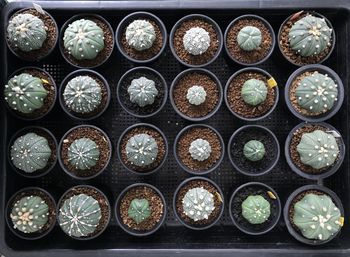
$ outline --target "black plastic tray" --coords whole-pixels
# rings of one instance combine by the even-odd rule
[[[321,256],[350,256],[350,227],[349,222],[350,200],[350,186],[349,151],[341,168],[336,174],[318,183],[326,185],[337,193],[342,200],[346,212],[345,225],[339,238],[322,247],[309,247],[299,243],[289,235],[282,219],[273,231],[264,236],[254,237],[246,235],[233,226],[226,208],[220,222],[209,230],[196,232],[185,228],[174,218],[173,209],[169,208],[165,226],[152,236],[140,239],[128,235],[118,227],[113,216],[106,231],[98,238],[90,242],[81,242],[68,238],[57,225],[45,239],[33,242],[24,241],[19,239],[9,231],[4,220],[4,204],[14,192],[26,186],[39,186],[51,192],[57,201],[65,190],[74,185],[86,183],[96,186],[106,193],[112,205],[120,192],[129,184],[137,182],[148,182],[161,189],[170,207],[175,188],[181,181],[190,176],[176,165],[172,152],[172,145],[177,132],[190,123],[180,118],[171,107],[169,100],[163,111],[154,118],[141,120],[154,124],[164,131],[169,140],[169,156],[167,162],[160,171],[152,175],[139,177],[122,169],[115,151],[115,144],[121,132],[129,126],[140,121],[123,111],[116,101],[115,89],[120,76],[134,65],[128,61],[115,49],[109,61],[97,70],[103,74],[110,83],[112,91],[112,101],[106,113],[91,123],[106,131],[114,144],[114,150],[111,163],[105,172],[89,182],[83,182],[70,178],[58,166],[45,177],[37,179],[27,179],[20,176],[11,169],[6,158],[6,147],[11,136],[20,128],[30,125],[41,125],[52,131],[58,139],[70,128],[80,123],[69,118],[60,108],[58,100],[52,113],[44,119],[34,122],[26,122],[20,121],[8,114],[3,104],[1,105],[0,138],[1,149],[0,190],[0,252],[7,257],[16,256],[149,256]],[[137,10],[149,11],[161,17],[169,32],[178,19],[190,13],[203,13],[217,21],[223,31],[230,22],[237,16],[249,13],[261,15],[271,23],[276,33],[284,19],[292,13],[301,9],[309,9],[322,13],[332,22],[336,32],[336,48],[325,64],[338,72],[345,86],[345,101],[339,113],[329,121],[341,132],[349,150],[349,121],[348,85],[350,81],[349,53],[350,19],[350,2],[346,0],[321,0],[271,1],[243,0],[235,1],[214,1],[136,1],[104,2],[90,1],[82,3],[78,1],[68,2],[39,2],[58,22],[59,27],[71,16],[78,13],[89,12],[100,14],[108,20],[114,29],[125,15]],[[270,174],[255,178],[250,178],[240,174],[232,168],[226,155],[221,166],[208,176],[220,185],[227,200],[232,191],[240,185],[249,181],[257,181],[264,182],[273,187],[279,194],[283,204],[290,193],[301,185],[316,183],[302,178],[291,171],[282,155],[278,164]],[[32,4],[13,3],[4,7],[1,18],[1,64],[2,86],[13,71],[27,64],[13,56],[5,46],[4,33],[8,18],[14,11]],[[255,122],[271,129],[277,136],[282,147],[289,132],[299,121],[290,114],[281,96],[278,106],[271,116],[260,122]],[[282,91],[288,77],[296,68],[284,60],[276,47],[273,56],[265,63],[259,66],[273,75]],[[234,130],[246,123],[234,118],[223,104],[217,114],[205,122],[215,127],[222,135],[226,144]],[[74,69],[63,60],[57,46],[55,51],[46,59],[36,65],[50,72],[59,86],[62,78]],[[184,69],[175,59],[167,46],[165,53],[151,66],[164,75],[169,86],[176,75]],[[231,74],[243,67],[233,64],[222,51],[219,58],[207,68],[216,74],[224,85]]]

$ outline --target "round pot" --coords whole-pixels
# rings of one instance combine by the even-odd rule
[[[202,121],[208,119],[214,115],[219,109],[222,103],[223,94],[222,89],[221,83],[215,74],[208,70],[201,68],[191,68],[186,70],[185,70],[178,74],[173,81],[170,88],[169,96],[171,104],[176,113],[180,116],[185,119],[193,122],[197,122]],[[208,76],[216,83],[218,90],[219,95],[218,97],[218,101],[216,105],[213,110],[206,115],[201,117],[190,117],[181,112],[177,107],[175,103],[174,96],[174,90],[179,81],[186,75],[192,73],[198,73],[203,74]]]
[[[289,166],[294,172],[303,177],[308,179],[317,180],[323,179],[328,177],[334,174],[340,167],[345,157],[345,145],[342,137],[338,130],[337,130],[331,125],[327,123],[322,122],[316,123],[308,123],[304,122],[306,123],[301,123],[293,128],[289,134],[286,140],[285,145],[285,154],[286,160]],[[306,173],[297,166],[293,161],[290,154],[290,144],[293,137],[293,133],[297,130],[308,125],[318,125],[327,128],[331,131],[335,133],[338,144],[339,149],[339,153],[338,158],[334,164],[327,171],[317,174]]]
[[[261,235],[266,233],[270,231],[278,224],[281,214],[281,203],[280,199],[278,195],[274,189],[267,185],[263,183],[257,182],[249,182],[238,187],[230,197],[229,206],[229,213],[232,221],[237,228],[243,232],[250,235]],[[250,187],[260,188],[266,190],[265,199],[268,198],[270,201],[270,206],[273,202],[275,206],[275,216],[271,220],[265,222],[269,222],[268,226],[262,227],[256,230],[252,228],[245,226],[239,222],[233,214],[233,204],[236,196],[242,191]],[[256,224],[257,226],[262,224]],[[272,198],[273,196],[277,199]],[[244,217],[241,218],[244,219]]]
[[[167,40],[167,31],[165,26],[163,22],[155,15],[151,13],[147,12],[143,12],[139,11],[141,12],[135,12],[128,15],[120,22],[116,30],[115,36],[116,35],[115,41],[118,49],[125,58],[132,62],[140,64],[144,64],[149,63],[154,61],[163,53],[166,46]],[[156,23],[157,24],[162,35],[163,40],[161,48],[157,54],[152,57],[148,59],[137,59],[133,57],[130,56],[125,50],[122,43],[122,38],[125,30],[128,25],[132,22],[138,19],[147,19]]]
[[[168,94],[168,89],[167,84],[164,78],[160,73],[153,69],[148,67],[143,66],[141,67],[136,67],[129,70],[121,77],[117,85],[117,90],[116,90],[118,102],[127,113],[138,118],[149,118],[155,115],[161,111],[165,105],[167,100]],[[124,84],[126,79],[127,80],[135,73],[139,73],[151,74],[156,77],[161,82],[163,90],[163,98],[157,110],[154,111],[146,114],[141,114],[129,108],[125,103],[127,101],[131,103],[130,100],[128,93],[122,91],[128,91],[123,88],[123,84]],[[143,107],[139,107],[142,108],[147,108],[147,106]],[[125,94],[127,94],[127,98],[126,100]],[[155,103],[152,104],[152,105],[148,105],[150,106],[154,105]],[[135,104],[133,105],[137,106],[139,105]]]
[[[246,14],[248,15],[243,15],[238,17],[231,22],[226,29],[225,33],[224,34],[224,47],[227,54],[231,60],[238,64],[246,66],[255,66],[260,64],[266,61],[271,55],[274,49],[276,43],[275,34],[273,29],[269,22],[267,21],[263,18],[259,16],[251,14]],[[234,58],[230,52],[227,45],[227,40],[228,34],[232,26],[240,20],[242,20],[243,19],[253,19],[261,21],[269,31],[271,36],[272,42],[271,48],[265,57],[258,61],[253,63],[245,63],[238,60]],[[251,51],[254,52],[254,51],[255,50]]]
[[[183,65],[191,68],[202,67],[206,66],[210,64],[216,60],[220,53],[222,49],[223,41],[223,36],[221,30],[219,26],[214,20],[209,17],[205,15],[199,14],[191,14],[184,17],[177,21],[175,25],[173,27],[170,33],[169,43],[171,51],[174,56],[177,60],[179,62]],[[175,33],[177,29],[181,26],[183,22],[191,20],[195,20],[193,19],[201,19],[210,24],[213,26],[216,32],[219,43],[218,47],[215,54],[211,59],[204,63],[200,64],[190,64],[181,59],[177,54],[175,48],[174,43]]]
[[[338,112],[342,105],[344,98],[344,89],[342,81],[336,72],[329,68],[325,66],[317,64],[312,64],[304,66],[299,68],[291,74],[286,84],[285,91],[284,90],[285,100],[287,106],[294,116],[302,120],[312,122],[319,122],[324,121],[331,118]],[[306,72],[313,72],[317,71],[321,74],[327,74],[338,86],[338,100],[334,104],[331,110],[316,116],[308,116],[304,115],[297,111],[293,105],[290,100],[290,90],[293,82],[297,77]]]
[[[287,227],[289,233],[297,240],[302,243],[309,245],[322,245],[328,243],[340,234],[341,230],[340,230],[335,234],[327,240],[322,241],[320,240],[316,240],[308,239],[301,234],[291,222],[290,219],[289,214],[291,206],[295,197],[306,191],[312,190],[313,191],[318,191],[324,194],[330,196],[333,201],[341,213],[342,217],[344,217],[344,210],[341,201],[337,195],[331,190],[326,187],[314,184],[316,185],[307,185],[300,187],[293,192],[288,198],[284,207],[283,212],[284,220]]]
[[[190,174],[195,175],[204,175],[209,173],[215,170],[221,163],[224,157],[225,148],[223,139],[222,138],[220,134],[216,129],[211,126],[204,124],[194,124],[186,127],[181,130],[177,135],[174,142],[173,149],[175,159],[180,167],[184,170]],[[213,131],[218,137],[220,142],[221,148],[221,153],[219,158],[210,168],[202,170],[195,170],[191,169],[184,164],[178,154],[177,147],[178,142],[185,132],[196,127],[203,128],[207,128]]]
[[[235,170],[236,170],[245,175],[250,176],[259,176],[264,175],[271,171],[277,164],[280,156],[280,148],[278,140],[272,131],[265,127],[258,125],[246,125],[241,127],[232,134],[229,141],[227,150],[228,152],[229,159]],[[265,168],[258,172],[250,172],[255,167],[249,167],[246,169],[238,164],[231,151],[233,142],[236,142],[236,144],[241,142],[243,143],[242,148],[242,155],[239,160],[246,159],[243,153],[243,148],[245,143],[239,137],[244,131],[248,131],[251,130],[259,130],[264,133],[266,137],[269,137],[272,147],[265,147],[266,151],[264,158],[269,155],[269,151],[274,151],[274,156],[269,162],[268,166],[264,167]],[[250,137],[247,141],[256,139],[252,133],[252,136],[247,136]],[[262,166],[259,160],[256,164],[257,168]],[[248,161],[249,164],[253,165],[256,163]],[[263,159],[262,162],[267,161]],[[239,146],[235,146],[236,149]]]
[[[5,213],[5,217],[8,227],[13,234],[22,239],[27,240],[36,240],[40,239],[44,237],[50,233],[54,227],[56,222],[56,203],[53,197],[50,193],[43,189],[38,187],[26,187],[16,192],[9,200],[6,205]],[[13,227],[13,223],[10,216],[12,209],[13,204],[21,198],[25,196],[33,195],[32,194],[34,191],[34,195],[45,197],[44,201],[45,200],[49,201],[47,203],[53,215],[49,217],[48,223],[49,222],[51,223],[44,231],[31,233],[24,233],[18,230]]]
[[[145,183],[137,183],[130,185],[127,187],[119,194],[114,208],[115,214],[116,219],[118,224],[124,231],[133,236],[141,237],[150,235],[156,232],[163,224],[166,218],[167,211],[167,207],[165,199],[163,195],[157,188],[152,185]],[[120,208],[121,202],[126,193],[130,190],[137,187],[147,187],[151,189],[157,193],[161,199],[163,203],[163,213],[162,217],[158,223],[150,230],[144,231],[135,230],[125,225],[120,215]]]
[[[62,82],[59,91],[59,101],[62,108],[65,112],[67,114],[71,117],[75,119],[83,121],[86,120],[90,120],[95,119],[99,117],[105,112],[109,105],[111,96],[110,87],[108,83],[104,77],[102,75],[95,71],[86,69],[81,69],[72,72],[65,77]],[[69,81],[74,78],[82,75],[86,75],[98,80],[98,81],[102,83],[105,89],[107,96],[107,98],[103,104],[103,100],[102,98],[100,105],[105,105],[101,107],[103,108],[98,107],[97,111],[93,111],[92,115],[88,113],[84,114],[77,113],[69,109],[67,105],[65,104],[64,100],[63,93]]]

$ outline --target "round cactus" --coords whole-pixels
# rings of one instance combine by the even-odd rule
[[[67,29],[65,30],[63,39],[64,43],[64,47],[68,52],[71,55],[78,60],[82,60],[86,59],[90,60],[95,59],[99,52],[104,49],[104,34],[102,29],[93,21],[84,19],[80,19],[73,22],[74,23],[69,24]]]
[[[243,152],[244,156],[249,160],[255,162],[255,161],[259,161],[263,159],[265,154],[265,149],[264,144],[257,140],[250,140],[244,145]]]
[[[209,33],[204,29],[199,27],[196,27],[189,29],[185,34],[183,38],[183,43],[185,50],[189,53],[193,55],[200,55],[207,51],[210,45],[211,40],[210,39]]]
[[[128,140],[128,141],[126,145],[126,153],[128,161],[132,163],[134,165],[142,167],[142,166],[146,166],[152,164],[155,160],[158,154],[158,146],[156,141],[153,137],[148,135],[149,134],[138,134],[133,136]]]
[[[297,98],[298,104],[300,107],[313,113],[322,113],[326,112],[332,108],[336,100],[337,102],[338,91],[337,86],[333,80],[326,75],[321,74],[317,72],[315,72],[309,76],[304,77],[298,84],[298,86],[296,89],[295,94]]]
[[[300,160],[303,164],[308,165],[315,169],[321,169],[329,166],[333,164],[336,160],[339,153],[338,145],[335,138],[332,134],[319,130],[315,130],[314,132],[308,133],[303,134],[300,142],[297,146],[297,150],[300,156]]]
[[[242,214],[245,219],[250,223],[253,224],[261,224],[265,222],[269,217],[271,213],[270,206],[270,204],[263,196],[259,195],[250,195],[243,201],[241,205],[242,207]]]
[[[291,29],[290,29],[288,37],[291,48],[298,54],[305,57],[315,55],[317,55],[326,49],[330,44],[332,33],[332,29],[328,27],[328,26],[324,18],[319,18],[312,15],[308,15],[295,22]]]
[[[237,36],[237,40],[239,47],[245,51],[252,51],[258,49],[261,44],[262,40],[262,36],[261,31],[257,28],[253,26],[244,26],[239,32]]]
[[[139,77],[141,78],[131,80],[131,85],[130,85],[127,90],[130,97],[130,101],[137,104],[138,106],[142,107],[153,104],[157,95],[158,95],[158,91],[155,86],[155,82],[152,80],[148,79],[145,77]]]
[[[207,190],[202,187],[198,187],[188,190],[187,192],[182,200],[183,210],[184,210],[184,214],[196,222],[197,221],[208,219],[210,215],[213,211],[215,208],[214,199],[214,195]]]
[[[256,106],[262,103],[266,100],[267,94],[267,88],[264,82],[260,80],[254,79],[249,79],[244,83],[241,91],[241,95],[245,103],[250,104],[248,105]]]
[[[151,215],[151,210],[149,206],[149,203],[147,199],[133,199],[130,204],[128,211],[128,217],[132,219],[138,224],[149,218]]]
[[[15,140],[11,148],[11,160],[15,167],[27,173],[32,173],[38,170],[44,169],[47,165],[49,159],[51,155],[51,150],[48,143],[47,139],[34,133],[28,133],[22,136],[21,136]]]
[[[100,206],[97,200],[92,197],[85,194],[80,194],[71,197],[63,202],[63,204],[59,211],[59,224],[64,231],[70,236],[77,237],[84,237],[88,236],[93,233],[96,229],[100,221],[102,215]]]
[[[41,197],[31,195],[23,197],[14,204],[11,211],[10,217],[12,221],[14,228],[24,233],[33,233],[38,231],[42,229],[46,225],[48,221],[49,212],[49,207]]]
[[[7,29],[7,32],[9,43],[22,51],[27,52],[34,50],[40,49],[47,37],[46,28],[43,21],[39,18],[31,14],[18,14],[12,18],[9,22]]]
[[[98,108],[101,103],[102,97],[101,87],[96,80],[88,76],[77,76],[69,81],[64,89],[63,96],[65,104],[72,110],[77,113],[81,113],[82,114],[86,113],[90,113],[94,111]]]
[[[83,170],[89,169],[96,165],[99,159],[100,153],[98,146],[94,141],[88,138],[81,138],[73,141],[73,143],[69,146],[68,151],[68,159],[69,163],[75,167],[76,169]]]
[[[209,158],[212,151],[211,147],[208,141],[200,138],[198,139],[197,139],[190,143],[189,152],[192,158],[198,161],[203,161]]]
[[[4,91],[5,99],[10,107],[14,110],[21,112],[26,114],[31,113],[35,110],[41,108],[48,93],[43,86],[43,81],[39,78],[31,75],[27,73],[21,73],[20,75],[16,75],[8,81]]]
[[[339,231],[341,227],[341,223],[340,221],[341,215],[340,211],[329,196],[325,195],[317,195],[312,193],[308,193],[299,201],[295,203],[294,208],[293,222],[295,226],[297,226],[303,235],[305,237],[309,239],[328,240],[332,236]]]
[[[155,40],[156,36],[155,30],[153,25],[149,22],[145,20],[135,20],[127,26],[125,34],[126,39],[129,45],[133,48],[138,51],[142,51],[151,48]]]
[[[194,85],[188,89],[186,97],[190,104],[196,105],[200,105],[205,102],[207,94],[204,88],[201,86]]]

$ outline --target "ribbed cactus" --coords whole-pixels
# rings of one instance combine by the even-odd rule
[[[248,105],[256,106],[262,103],[266,100],[267,94],[267,87],[263,81],[255,79],[249,79],[244,83],[242,88],[241,91],[241,95],[245,103],[250,104]]]
[[[239,32],[237,36],[237,40],[239,47],[245,51],[252,51],[258,49],[261,44],[262,40],[262,36],[261,32],[257,27],[251,26],[244,26]]]
[[[69,146],[68,151],[68,159],[69,163],[75,167],[76,169],[83,170],[89,169],[96,165],[99,159],[100,155],[100,151],[98,145],[92,140],[88,138],[81,138],[73,141],[73,143]]]
[[[183,43],[185,50],[189,53],[193,55],[200,55],[207,51],[210,45],[211,40],[210,39],[209,33],[204,29],[199,27],[196,27],[189,29],[185,34],[183,38]]]
[[[189,152],[192,158],[198,161],[203,161],[209,158],[212,151],[210,144],[207,140],[199,138],[191,142],[189,149]]]
[[[88,76],[77,76],[70,80],[67,84],[64,90],[63,95],[64,101],[67,106],[73,111],[77,113],[88,113],[92,112],[98,108],[101,103],[102,97],[101,87],[96,80]]]
[[[138,51],[142,51],[151,48],[156,38],[156,35],[154,27],[151,23],[145,20],[135,20],[127,26],[125,34],[126,39],[129,45],[133,48]]]
[[[289,40],[290,46],[296,53],[306,57],[319,54],[327,48],[331,44],[330,42],[332,34],[332,30],[327,24],[324,18],[316,17],[312,15],[307,15],[294,23],[289,32],[288,38]]]
[[[152,212],[151,211],[148,200],[146,199],[133,199],[130,204],[128,211],[128,217],[129,217],[135,221],[138,224],[142,222],[150,217]]]
[[[310,75],[305,77],[299,82],[295,92],[297,98],[298,104],[302,108],[314,113],[323,113],[329,110],[333,107],[335,101],[337,101],[338,93],[337,86],[333,80],[326,75],[321,74],[316,71]]]
[[[4,91],[5,99],[10,107],[15,110],[26,114],[31,113],[35,110],[41,108],[48,93],[43,86],[43,81],[39,78],[31,75],[27,73],[21,73],[20,75],[16,75],[8,81],[8,83],[5,87]]]
[[[156,140],[151,136],[147,134],[136,134],[129,139],[126,145],[126,153],[128,161],[132,163],[133,165],[140,166],[140,167],[149,165],[154,162],[158,154],[158,146]]]
[[[333,164],[336,160],[338,156],[339,152],[338,145],[335,138],[332,134],[319,130],[315,130],[314,132],[308,133],[303,134],[300,142],[297,146],[297,150],[300,156],[300,159],[303,164],[308,165],[315,169],[321,169],[329,166]]]
[[[71,197],[64,201],[59,211],[59,224],[64,231],[70,236],[77,237],[86,237],[93,233],[96,229],[99,224],[102,215],[100,206],[97,200],[92,197],[85,194],[80,194]]]
[[[129,95],[130,99],[131,102],[135,103],[141,107],[145,107],[144,106],[153,104],[155,99],[158,94],[158,90],[155,86],[155,82],[154,81],[142,76],[143,77],[141,77],[137,79],[133,79],[127,90]]]
[[[7,33],[10,44],[23,51],[28,52],[34,50],[40,49],[47,37],[46,29],[44,22],[39,18],[31,14],[18,14],[13,17],[9,22],[7,29]]]
[[[259,195],[250,195],[243,201],[241,205],[242,209],[242,214],[245,219],[250,223],[253,224],[261,224],[268,220],[269,217],[271,213],[270,206],[270,204],[263,196]]]
[[[265,148],[263,143],[257,140],[250,140],[244,145],[243,152],[244,156],[249,160],[255,162],[263,159],[265,154]]]
[[[68,25],[67,29],[65,30],[63,39],[64,43],[64,47],[68,52],[71,55],[78,60],[82,60],[86,59],[90,60],[95,59],[99,52],[103,50],[105,45],[104,42],[104,33],[102,29],[94,22],[90,20],[84,19],[79,19]]]
[[[186,97],[190,104],[196,105],[200,105],[205,102],[207,94],[204,88],[201,86],[194,85],[188,89]]]
[[[37,196],[29,195],[31,196],[25,196],[20,199],[13,205],[10,216],[14,228],[24,233],[32,233],[36,232],[40,230],[45,226],[48,221],[49,212],[49,207],[41,197]]]
[[[52,152],[49,146],[47,139],[34,133],[28,133],[16,139],[11,147],[11,160],[15,167],[27,173],[32,173],[38,170],[43,169],[47,166],[50,157]]]
[[[340,211],[329,196],[325,195],[317,195],[312,193],[308,193],[299,201],[295,203],[294,208],[293,222],[295,226],[297,226],[303,235],[305,237],[309,239],[315,239],[324,241],[328,239],[340,230],[341,226],[341,215]]]
[[[207,190],[202,187],[197,187],[189,190],[187,192],[182,200],[183,210],[184,210],[184,214],[190,218],[195,221],[198,221],[208,219],[210,215],[213,211],[215,208],[214,199],[214,195]]]

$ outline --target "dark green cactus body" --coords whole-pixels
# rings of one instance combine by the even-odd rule
[[[150,217],[152,212],[151,211],[148,200],[146,199],[133,199],[130,204],[128,211],[128,216],[132,219],[138,224],[144,221]]]
[[[68,151],[68,159],[69,163],[75,167],[76,169],[83,170],[89,169],[96,165],[99,159],[100,153],[98,146],[94,141],[88,138],[81,138],[73,141],[73,143],[69,146]]]

